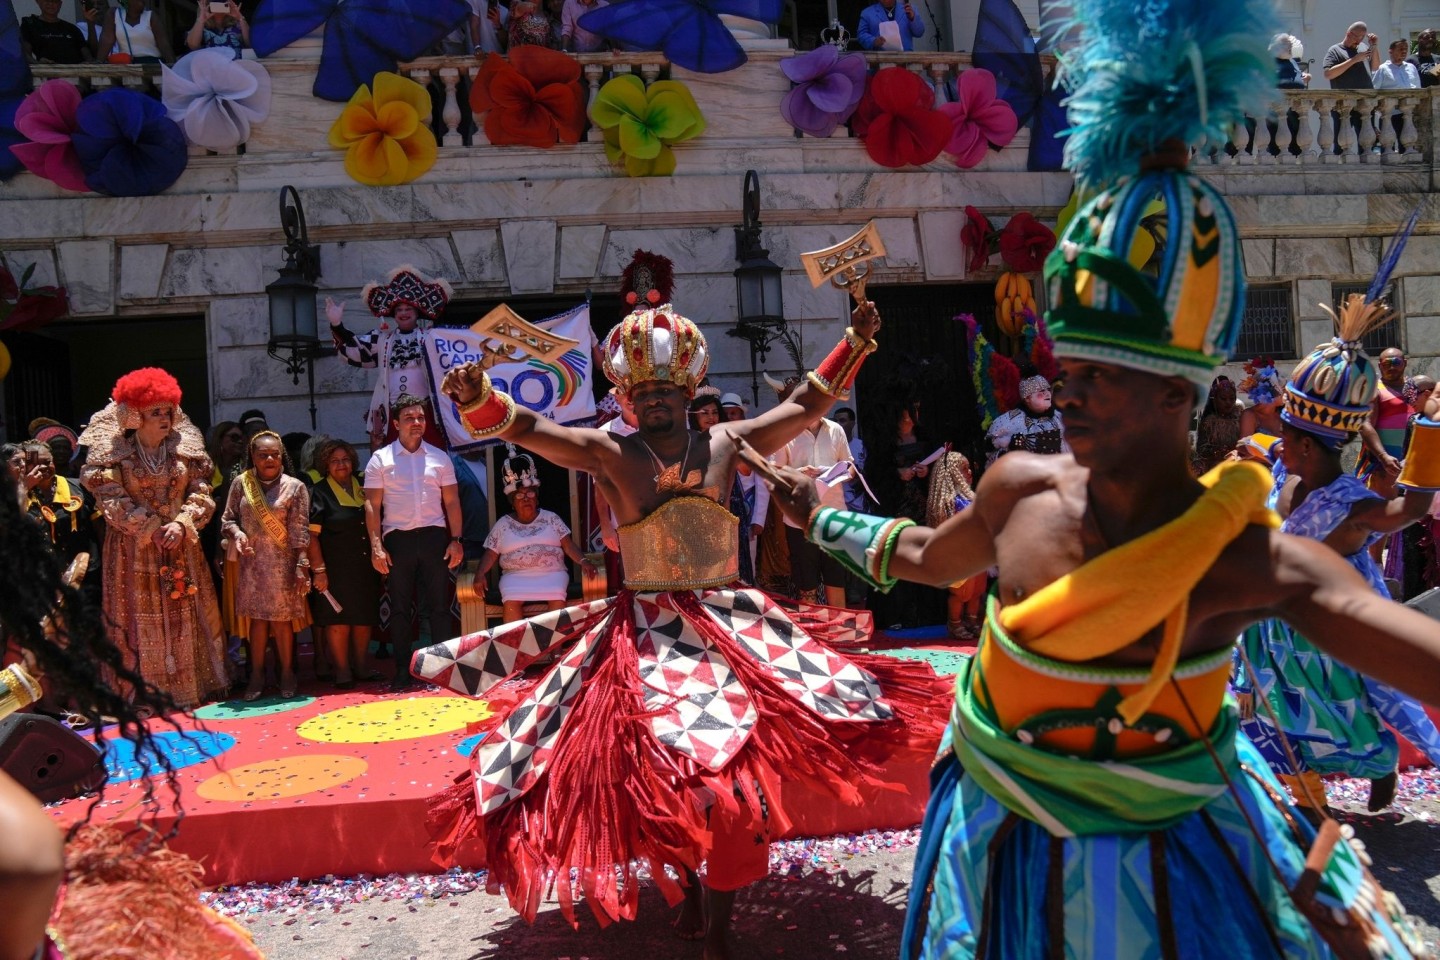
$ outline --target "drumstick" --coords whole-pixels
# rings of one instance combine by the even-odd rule
[[[762,456],[743,438],[728,434],[736,445],[739,456],[753,469],[766,479],[773,488],[782,488],[787,492],[793,492],[793,484],[778,471],[775,466]]]

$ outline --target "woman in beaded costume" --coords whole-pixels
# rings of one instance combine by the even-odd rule
[[[180,409],[181,389],[172,375],[158,368],[142,368],[118,379],[110,403],[92,418],[79,442],[89,450],[80,481],[94,495],[106,519],[103,571],[104,610],[117,646],[126,652],[128,665],[185,710],[228,688],[223,631],[214,585],[198,537],[215,512],[210,485],[213,469],[202,435]]]
[[[738,437],[767,455],[779,449],[847,392],[879,326],[872,303],[858,308],[845,338],[788,400],[752,419],[719,424],[704,432],[689,429],[686,407],[708,364],[708,347],[696,324],[650,299],[615,327],[600,346],[606,374],[632,399],[639,429],[630,436],[560,426],[535,416],[492,387],[477,364],[453,370],[442,386],[475,436],[502,436],[563,466],[592,473],[615,512],[627,579],[618,596],[556,611],[417,651],[411,668],[417,676],[469,696],[484,696],[496,711],[495,726],[472,756],[471,775],[432,801],[431,829],[443,858],[472,838],[482,842],[491,879],[528,920],[552,886],[571,921],[579,893],[601,923],[635,916],[641,865],[673,904],[687,894],[666,869],[690,878],[706,863],[707,904],[703,923],[697,894],[677,925],[683,937],[706,936],[705,956],[722,957],[733,891],[768,873],[768,840],[811,789],[859,804],[858,786],[885,782],[879,762],[906,741],[934,744],[949,706],[929,665],[852,652],[870,632],[869,614],[801,603],[782,607],[763,592],[738,585],[738,521],[721,503],[736,471]],[[549,653],[556,663],[516,684],[506,681]]]
[[[1236,687],[1241,696],[1243,727],[1304,808],[1325,806],[1322,773],[1338,773],[1371,779],[1370,811],[1389,807],[1396,790],[1398,747],[1386,721],[1440,765],[1440,735],[1419,702],[1339,662],[1280,619],[1269,619],[1250,626],[1241,637]],[[1358,293],[1349,298],[1337,319],[1337,336],[1299,362],[1286,385],[1281,444],[1272,452],[1274,484],[1269,503],[1283,517],[1282,531],[1323,541],[1342,555],[1379,595],[1389,597],[1384,580],[1368,549],[1371,544],[1419,520],[1430,509],[1433,494],[1412,492],[1387,501],[1341,468],[1340,447],[1351,440],[1369,412],[1376,385],[1376,370],[1360,344],[1363,335],[1392,316],[1383,301],[1368,303]],[[1294,749],[1284,749],[1281,732]],[[1401,251],[1392,248],[1391,264]]]

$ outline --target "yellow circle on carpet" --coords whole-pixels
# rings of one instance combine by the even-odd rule
[[[491,715],[487,702],[457,697],[424,697],[363,703],[344,707],[311,718],[297,727],[297,733],[305,739],[333,743],[375,743],[418,738],[462,730],[470,723],[486,719]]]
[[[369,765],[362,758],[340,755],[309,755],[283,758],[246,765],[214,775],[199,785],[197,792],[203,799],[219,801],[238,801],[276,799],[299,796],[349,782],[366,771]]]

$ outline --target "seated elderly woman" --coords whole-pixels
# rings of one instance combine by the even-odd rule
[[[570,577],[563,558],[568,557],[594,576],[596,572],[571,539],[569,527],[555,513],[540,508],[538,502],[539,478],[534,462],[528,455],[516,453],[513,447],[502,469],[503,489],[514,511],[499,519],[484,542],[485,549],[476,576],[477,583],[486,576],[498,560],[501,568],[500,589],[506,623],[522,618],[525,603],[544,602],[550,611],[564,607]]]

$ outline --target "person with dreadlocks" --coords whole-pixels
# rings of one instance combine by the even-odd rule
[[[0,496],[0,643],[21,651],[24,666],[0,673],[0,718],[22,708],[36,695],[36,681],[110,741],[128,740],[136,755],[154,758],[140,773],[144,789],[139,819],[146,829],[124,837],[118,829],[88,823],[91,814],[106,795],[104,785],[80,822],[64,837],[40,803],[6,773],[0,771],[0,895],[7,910],[0,928],[0,956],[106,960],[119,956],[167,957],[182,960],[264,960],[245,931],[199,903],[201,867],[191,859],[167,850],[157,835],[158,819],[180,816],[178,788],[167,752],[156,742],[145,717],[174,712],[175,702],[127,665],[129,658],[108,638],[99,607],[69,583],[41,525],[30,521],[13,497]],[[8,490],[15,480],[6,463],[0,462],[0,486]]]
[[[1241,412],[1236,402],[1236,384],[1226,375],[1217,375],[1212,382],[1204,405],[1197,421],[1192,468],[1197,476],[1202,476],[1223,460],[1234,455],[1240,436],[1239,421]]]
[[[380,368],[366,417],[372,450],[394,441],[398,435],[391,413],[394,404],[403,394],[422,398],[428,423],[423,440],[443,451],[450,448],[435,405],[425,356],[429,327],[442,316],[453,291],[447,280],[427,278],[410,264],[393,269],[384,283],[371,282],[362,289],[361,298],[380,323],[374,332],[356,335],[343,324],[345,305],[326,297],[326,315],[338,354],[351,366],[362,368]]]
[[[738,585],[739,521],[722,505],[735,477],[739,437],[766,454],[775,452],[848,392],[880,324],[873,303],[860,304],[842,341],[784,402],[753,419],[716,424],[704,432],[689,428],[686,407],[710,360],[705,335],[657,294],[632,299],[633,310],[602,341],[603,368],[632,401],[639,429],[629,436],[557,425],[526,410],[492,386],[479,365],[460,366],[442,384],[476,438],[500,436],[563,466],[594,475],[619,523],[626,587],[615,597],[562,609],[416,652],[412,672],[428,681],[470,696],[487,696],[496,722],[472,757],[471,775],[432,801],[432,827],[442,859],[472,837],[482,842],[491,884],[504,889],[514,907],[532,920],[547,889],[556,888],[563,916],[572,921],[578,893],[601,922],[635,916],[641,865],[671,903],[686,900],[676,929],[686,939],[701,939],[708,960],[728,956],[726,938],[735,891],[768,873],[768,841],[809,787],[855,805],[860,785],[887,781],[876,762],[912,739],[926,744],[942,728],[946,708],[929,665],[858,653],[855,645],[870,632],[868,614],[801,603],[780,605],[762,591]],[[502,699],[487,695],[513,674],[551,653],[554,665]],[[695,874],[706,864],[703,898]]]
[[[1202,392],[1232,352],[1244,316],[1245,278],[1239,231],[1223,196],[1210,181],[1187,170],[1193,142],[1216,140],[1266,96],[1271,8],[1264,0],[1162,0],[1138,6],[1125,0],[1078,0],[1070,7],[1083,29],[1072,56],[1066,163],[1092,197],[1069,224],[1044,269],[1051,305],[1046,318],[1063,374],[1058,398],[1071,455],[1007,454],[983,475],[973,505],[934,529],[819,506],[809,481],[790,471],[775,478],[774,499],[819,544],[884,589],[900,578],[945,585],[997,564],[998,576],[979,647],[957,678],[950,728],[935,766],[902,941],[902,955],[920,958],[1254,958],[1411,957],[1425,950],[1396,900],[1380,889],[1333,819],[1316,831],[1300,816],[1240,728],[1227,688],[1234,637],[1249,623],[1272,616],[1289,621],[1319,648],[1421,699],[1440,703],[1440,623],[1381,597],[1339,554],[1314,540],[1281,532],[1266,502],[1271,476],[1254,462],[1225,462],[1201,479],[1190,473],[1188,427]],[[1146,207],[1158,197],[1170,246],[1151,275],[1127,260]],[[1182,66],[1156,51],[1189,51]]]
[[[293,469],[279,434],[266,429],[249,440],[245,468],[232,485],[222,519],[222,534],[228,551],[238,555],[238,573],[235,603],[236,616],[248,621],[250,679],[243,696],[246,701],[256,701],[263,693],[268,644],[273,637],[279,657],[280,696],[292,699],[297,691],[294,655],[295,624],[308,622],[306,601],[312,572],[308,556],[310,493],[305,483],[291,474]]]
[[[179,708],[191,708],[228,689],[225,638],[212,579],[198,536],[215,512],[210,483],[214,469],[201,434],[180,408],[181,388],[173,376],[159,368],[141,368],[117,379],[110,404],[92,417],[79,442],[89,452],[79,480],[94,495],[106,521],[102,576],[104,610],[117,646],[126,651],[136,672],[169,694]]]
[[[968,458],[955,450],[945,454],[937,464],[931,476],[925,521],[927,526],[938,527],[952,516],[968,508],[974,501],[973,476]],[[988,570],[949,585],[947,592],[947,631],[953,640],[975,640],[979,637],[983,602],[990,579]]]

